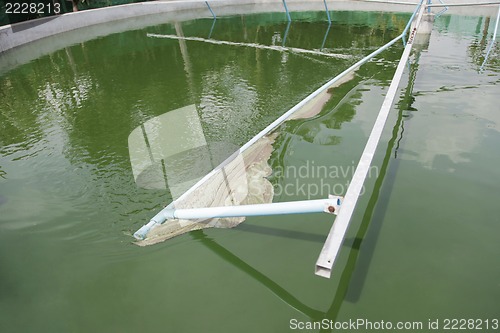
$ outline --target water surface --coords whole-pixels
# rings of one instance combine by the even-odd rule
[[[428,47],[415,53],[383,137],[375,162],[377,169],[369,179],[332,280],[315,277],[312,269],[333,220],[329,216],[315,215],[250,218],[237,228],[196,231],[152,247],[140,248],[132,244],[131,234],[171,200],[168,191],[140,189],[134,182],[128,154],[127,139],[132,130],[151,118],[195,103],[207,139],[241,145],[316,88],[401,32],[409,15],[376,13],[336,12],[329,30],[323,13],[302,13],[288,28],[283,14],[264,14],[221,18],[215,22],[205,19],[149,27],[108,36],[61,49],[4,73],[0,78],[0,322],[4,332],[288,332],[290,318],[306,321],[327,318],[340,321],[361,318],[390,321],[454,318],[498,318],[500,291],[498,202],[499,118],[495,102],[499,92],[499,51],[496,45],[484,70],[479,71],[489,39],[487,18],[444,16],[437,21]],[[281,127],[270,162],[275,172],[270,178],[276,189],[275,201],[298,200],[345,192],[402,51],[398,45],[358,70],[354,79],[339,87],[319,115],[311,119],[289,121]],[[293,47],[352,56],[345,59],[272,50],[147,37],[147,33],[198,37],[242,43]],[[327,178],[317,171],[326,166],[334,167]],[[304,177],[291,174],[301,167],[308,172]]]

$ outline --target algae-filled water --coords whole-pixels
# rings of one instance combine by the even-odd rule
[[[332,217],[323,214],[250,218],[236,228],[195,231],[144,249],[133,244],[131,234],[172,199],[167,191],[140,189],[134,182],[127,143],[128,135],[145,121],[194,103],[207,139],[241,145],[300,100],[354,62],[400,34],[410,16],[406,14],[355,12],[334,12],[329,30],[323,13],[296,13],[288,30],[283,13],[238,16],[171,23],[123,32],[71,45],[14,68],[2,69],[0,79],[0,332],[289,332],[294,324],[327,320],[339,323],[357,320],[422,323],[407,331],[429,332],[429,320],[443,330],[447,319],[470,319],[485,332],[497,331],[500,314],[500,205],[500,115],[498,107],[500,68],[498,42],[484,68],[480,70],[493,27],[486,17],[443,16],[436,20],[429,45],[417,46],[402,84],[377,153],[374,172],[370,174],[331,280],[313,275],[314,264],[332,223]],[[354,78],[336,89],[320,114],[310,119],[292,120],[280,127],[270,162],[276,202],[344,194],[403,50],[398,44],[358,70]],[[252,47],[153,37],[147,34],[195,37],[240,43],[290,47],[347,55],[341,58]],[[363,326],[345,331],[371,331]]]

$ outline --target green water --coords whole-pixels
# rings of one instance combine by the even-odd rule
[[[282,14],[265,14],[220,18],[214,26],[206,19],[153,26],[75,44],[7,71],[0,78],[0,332],[289,332],[291,319],[316,322],[325,318],[340,322],[365,318],[372,321],[423,321],[426,333],[428,320],[461,319],[500,319],[500,233],[498,195],[500,188],[500,118],[498,107],[500,68],[498,43],[494,48],[483,72],[479,72],[490,37],[487,18],[446,16],[437,19],[428,48],[415,52],[375,158],[376,171],[368,179],[331,281],[314,276],[314,265],[333,220],[326,215],[312,215],[251,218],[236,228],[196,231],[148,248],[133,246],[131,234],[171,200],[168,192],[140,189],[134,183],[127,145],[128,134],[145,121],[186,105],[195,104],[207,139],[240,145],[326,81],[401,32],[409,15],[397,14],[341,12],[333,15],[334,22],[327,36],[323,13],[299,13],[287,32],[286,46],[318,51],[325,40],[323,51],[353,56],[349,60],[237,46],[146,37],[146,33],[174,34],[265,45],[282,45],[287,25]],[[319,115],[311,119],[290,121],[281,126],[270,162],[275,172],[270,178],[276,189],[275,201],[321,198],[332,192],[343,193],[361,153],[403,49],[397,45],[357,71],[355,78],[338,88]],[[294,175],[302,167],[308,174]]]

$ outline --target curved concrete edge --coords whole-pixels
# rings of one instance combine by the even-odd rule
[[[173,22],[179,22],[201,18],[212,18],[211,14],[203,0],[173,0],[132,4],[71,13],[0,27],[0,75],[5,73],[20,65],[69,46],[112,34]],[[223,16],[256,13],[273,12],[282,12],[284,21],[286,17],[282,0],[209,0],[211,5],[217,16]],[[351,0],[327,0],[330,11],[337,10],[357,10],[380,11],[380,3],[371,3],[367,1]],[[289,11],[324,11],[324,5],[322,0],[287,0]],[[408,11],[412,6],[391,4],[386,11]],[[410,3],[414,0],[404,0]]]
[[[83,11],[19,23],[0,27],[0,76],[18,66],[45,55],[72,45],[115,33],[138,29],[170,22],[178,22],[200,18],[208,18],[212,16],[206,5],[204,0],[167,0],[123,5]],[[285,11],[282,0],[208,0],[217,16],[270,12],[282,12],[285,19]],[[411,12],[416,0],[326,0],[330,11],[368,11]],[[286,0],[290,11],[324,11],[324,6],[323,0]],[[494,15],[492,8],[497,8],[483,6],[480,13],[469,8],[460,14],[477,15]],[[447,0],[451,2],[469,1],[467,0]]]
[[[65,14],[33,20],[0,27],[0,53],[51,36],[94,25],[105,24],[117,21],[158,14],[195,11],[197,15],[191,18],[211,17],[211,13],[203,0],[169,0],[165,1],[155,1],[114,6]],[[231,7],[251,6],[250,12],[261,12],[266,11],[285,12],[282,0],[210,0],[209,3],[217,15],[229,15],[243,12],[242,10],[236,11],[227,10]],[[343,0],[330,1],[327,3],[331,10],[380,10],[381,3],[369,3],[369,1]],[[318,10],[324,10],[324,4],[322,0],[287,0],[289,11]],[[391,4],[395,11],[406,11],[408,6],[397,4]],[[416,0],[403,0],[413,5]]]
[[[162,13],[176,11],[190,10],[204,8],[208,10],[204,2],[196,1],[169,1],[167,2],[160,1],[156,2],[150,2],[129,4],[82,11],[33,20],[5,26],[0,28],[0,53],[8,50],[43,38],[77,29],[100,24],[142,16]]]

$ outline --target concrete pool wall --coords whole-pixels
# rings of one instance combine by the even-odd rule
[[[205,2],[200,0],[171,0],[167,1],[155,1],[115,6],[70,13],[28,21],[0,27],[0,74],[29,61],[72,44],[79,43],[99,37],[134,29],[140,29],[151,25],[162,24],[169,21],[181,21],[212,16]],[[211,0],[210,5],[217,16],[269,12],[283,12],[285,18],[285,11],[282,0]],[[419,0],[336,0],[327,2],[329,11],[344,11],[348,10],[406,12],[412,12]],[[289,11],[325,11],[323,0],[286,0]],[[495,14],[496,6],[487,6],[461,7],[451,7],[449,11],[454,14],[481,15],[491,16]],[[467,0],[447,0],[446,4],[471,3]]]
[[[140,17],[148,16],[148,20],[141,20],[145,23],[154,24],[163,23],[166,18],[160,14],[175,13],[175,20],[181,20],[212,16],[204,1],[196,0],[171,0],[169,1],[154,1],[121,5],[70,13],[28,21],[0,27],[0,53],[19,46],[47,37],[85,27],[96,25],[105,25],[113,21],[128,20]],[[213,0],[209,2],[217,15],[226,15],[256,12],[273,11],[277,12],[284,11],[283,1],[279,0]],[[411,12],[418,0],[383,1],[379,0],[336,0],[327,2],[330,10],[354,10],[377,11],[382,10]],[[289,11],[324,10],[324,4],[322,0],[287,0]],[[127,26],[135,28],[144,26],[138,25],[128,22]],[[466,0],[453,0],[445,3],[455,3],[466,2]],[[108,33],[120,31],[109,31],[103,30]]]
[[[195,0],[191,1],[179,0],[175,1],[155,1],[122,5],[89,10],[38,19],[0,27],[0,53],[8,50],[43,38],[77,29],[94,25],[105,24],[115,21],[134,19],[139,17],[148,16],[148,20],[139,20],[151,24],[159,24],[164,23],[166,18],[160,14],[176,13],[175,17],[170,15],[169,19],[181,20],[212,16],[204,1]],[[284,12],[283,2],[279,0],[215,0],[209,2],[211,6],[217,15],[226,15],[252,12],[267,11]],[[287,0],[290,11],[309,10],[324,10],[323,0]],[[351,3],[347,6],[352,10],[358,5],[364,6],[368,3],[356,1],[357,3]],[[346,4],[351,1],[335,1],[335,8],[339,10],[339,4],[346,8]],[[408,5],[397,5],[399,10],[403,10]],[[139,27],[132,23],[133,28]],[[374,8],[374,4],[368,4]],[[130,22],[126,25],[130,27]],[[406,0],[410,3],[415,2]]]

